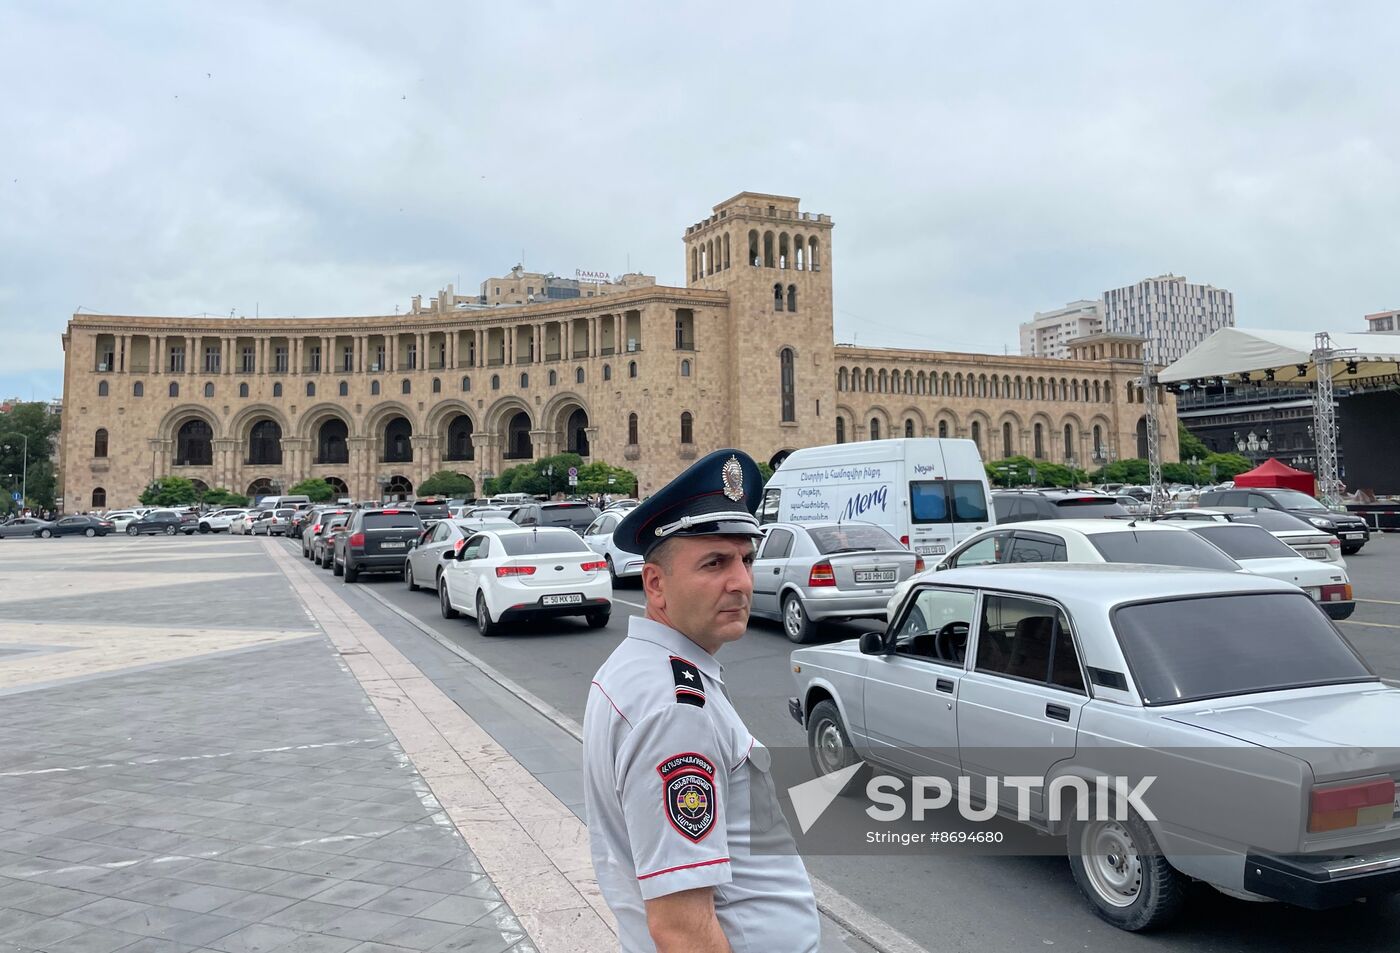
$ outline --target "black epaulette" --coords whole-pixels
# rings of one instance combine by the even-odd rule
[[[703,681],[700,671],[693,663],[676,656],[671,656],[670,660],[675,684],[676,703],[704,707],[705,701]]]

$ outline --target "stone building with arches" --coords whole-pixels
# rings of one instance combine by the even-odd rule
[[[1135,339],[1098,336],[1077,342],[1070,361],[834,345],[830,216],[802,211],[796,198],[745,191],[714,207],[712,215],[684,229],[686,283],[681,287],[659,285],[643,277],[605,295],[463,310],[451,289],[401,315],[239,319],[74,314],[65,333],[64,426],[60,441],[62,490],[68,510],[131,505],[151,479],[170,474],[252,495],[277,492],[306,477],[321,477],[355,500],[407,496],[431,473],[447,468],[479,481],[519,463],[568,450],[636,471],[642,494],[655,490],[706,450],[732,444],[774,464],[800,446],[910,434],[972,437],[988,459],[1012,451],[1085,466],[1110,457],[1134,457],[1141,412]],[[1164,459],[1175,459],[1174,410],[1165,397]]]

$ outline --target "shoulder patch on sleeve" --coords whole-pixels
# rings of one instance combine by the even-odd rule
[[[706,838],[714,824],[717,813],[717,793],[714,783],[714,765],[702,755],[692,752],[686,752],[666,759],[656,767],[663,781],[663,795],[668,819],[675,830],[695,844]]]
[[[676,703],[704,707],[705,701],[703,681],[700,671],[693,663],[676,656],[669,656],[675,685]]]

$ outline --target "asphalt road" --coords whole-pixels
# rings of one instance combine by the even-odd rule
[[[913,847],[907,854],[872,856],[807,856],[809,869],[865,909],[932,949],[1012,950],[1055,946],[1104,952],[1139,949],[1249,951],[1395,950],[1400,934],[1400,897],[1320,912],[1240,901],[1196,885],[1186,914],[1167,932],[1151,936],[1125,935],[1094,917],[1073,883],[1065,859],[1055,856],[1009,857],[932,854]],[[611,624],[594,632],[572,619],[526,627],[503,637],[482,638],[470,620],[442,620],[432,594],[408,592],[402,581],[363,576],[365,586],[449,638],[563,712],[581,722],[590,677],[625,634],[628,617],[642,613],[643,594],[635,586],[618,590]],[[755,734],[769,747],[806,745],[804,733],[786,712],[786,699],[794,692],[788,658],[792,646],[775,623],[755,622],[744,639],[721,652],[729,695]],[[1382,675],[1400,680],[1400,535],[1380,535],[1347,563],[1356,594],[1361,600],[1353,619],[1341,624],[1342,632]],[[832,640],[859,634],[859,626],[843,626],[831,633]]]

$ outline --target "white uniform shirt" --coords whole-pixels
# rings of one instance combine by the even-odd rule
[[[814,953],[818,950],[820,923],[809,878],[795,849],[768,776],[769,754],[748,731],[723,690],[722,668],[714,658],[676,630],[644,618],[632,617],[628,635],[594,677],[585,713],[583,751],[586,805],[592,857],[601,892],[617,919],[623,953],[653,953],[644,901],[686,890],[713,886],[717,919],[734,953]]]

